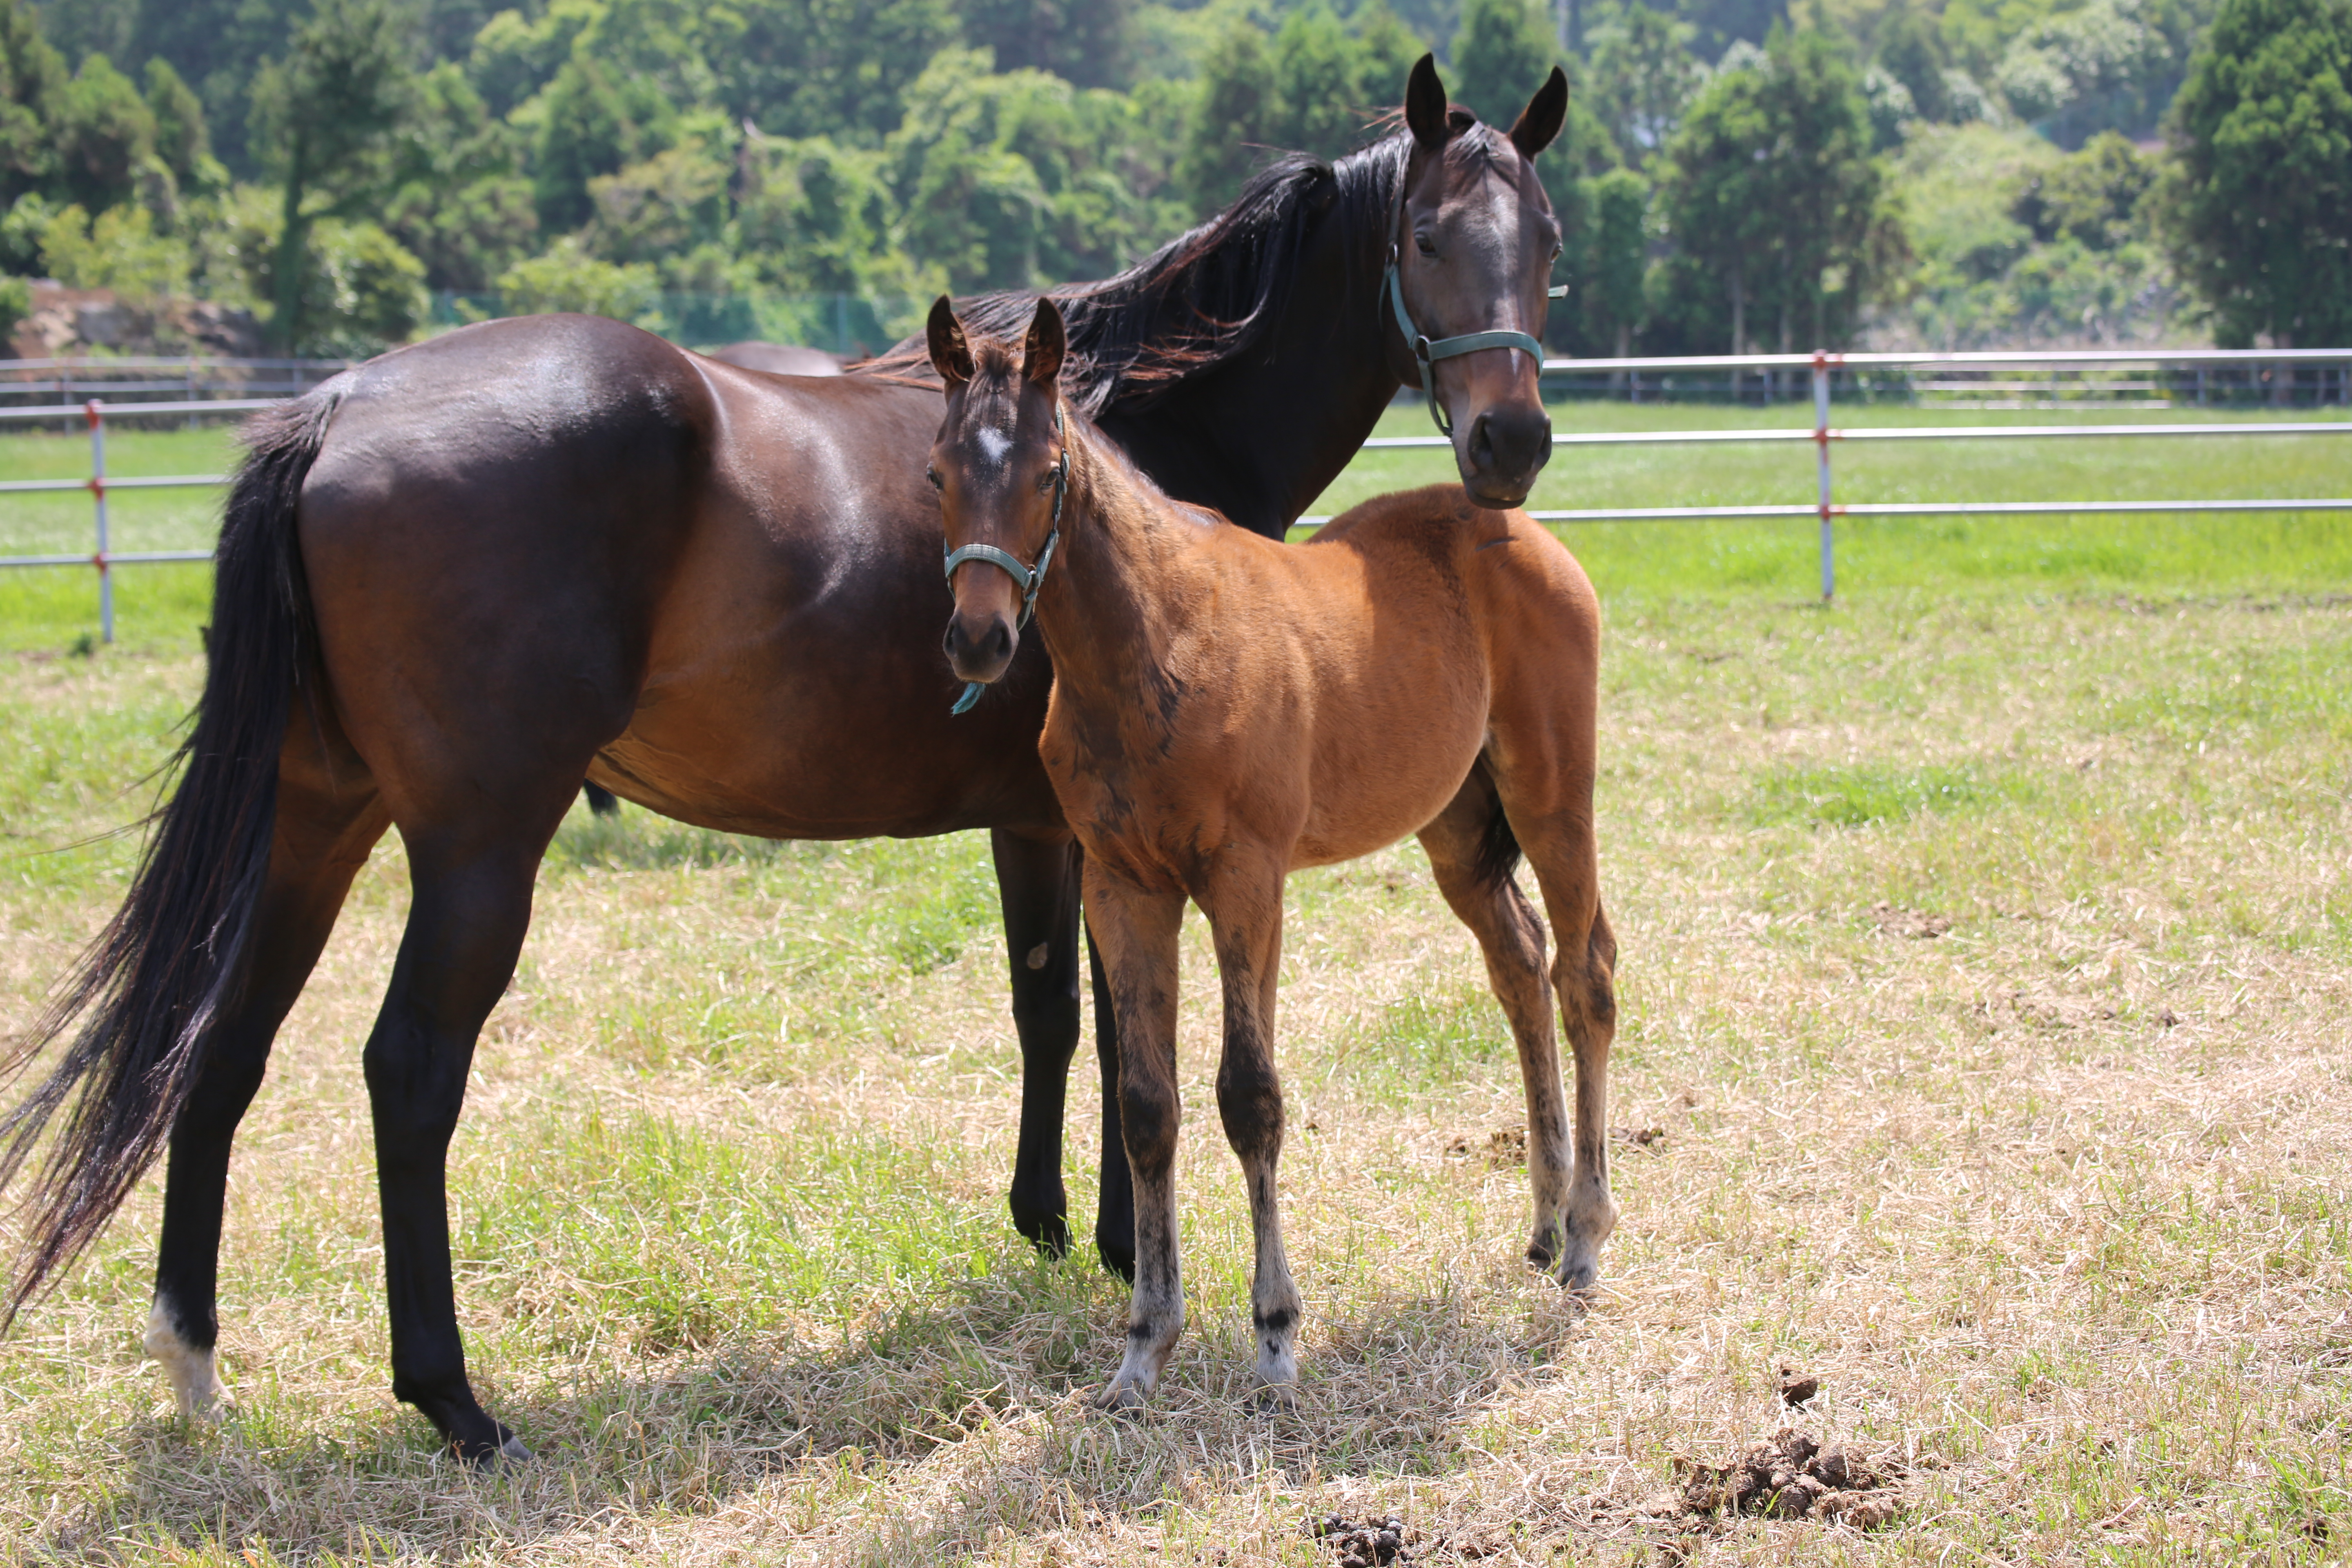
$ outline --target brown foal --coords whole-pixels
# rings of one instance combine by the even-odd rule
[[[1209,920],[1224,996],[1218,1109],[1247,1181],[1255,1240],[1256,1369],[1275,1404],[1291,1403],[1300,1303],[1281,1239],[1276,1175],[1285,1118],[1272,1047],[1285,878],[1294,868],[1351,859],[1417,833],[1449,905],[1476,937],[1517,1046],[1528,1111],[1534,1222],[1527,1257],[1572,1288],[1591,1283],[1616,1213],[1608,1185],[1605,1104],[1615,947],[1600,900],[1592,809],[1600,616],[1590,582],[1566,548],[1521,512],[1475,510],[1454,486],[1391,495],[1349,510],[1304,545],[1271,542],[1167,498],[1059,397],[1064,326],[1053,300],[1041,299],[1018,362],[1009,344],[971,342],[944,298],[929,317],[929,352],[950,391],[928,477],[941,495],[955,612],[946,642],[958,677],[984,684],[1002,676],[1032,609],[1055,672],[1039,754],[1086,854],[1084,899],[1108,971],[1119,1038],[1119,1100],[1135,1184],[1138,1266],[1126,1353],[1100,1404],[1138,1405],[1152,1391],[1182,1326],[1172,1166],[1180,1119],[1175,1068],[1179,929],[1188,897]],[[1559,940],[1547,986],[1543,926],[1511,875],[1524,851]],[[1576,1060],[1573,1163],[1552,1012],[1554,993]]]

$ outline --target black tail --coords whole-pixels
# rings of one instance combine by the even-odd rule
[[[310,659],[310,605],[294,534],[297,496],[322,443],[338,395],[326,391],[260,416],[247,427],[247,454],[228,498],[218,549],[206,680],[191,733],[180,751],[181,778],[153,826],[129,896],[28,1034],[0,1062],[0,1082],[13,1080],[43,1047],[74,1031],[60,1058],[40,1087],[0,1121],[0,1191],[36,1156],[51,1120],[72,1101],[22,1205],[27,1220],[0,1329],[97,1236],[160,1151],[194,1081],[209,1028],[235,1001],[271,852],[279,755],[293,691]]]
[[[1499,799],[1497,795],[1490,800],[1491,816],[1482,837],[1475,867],[1475,874],[1481,885],[1498,889],[1511,879],[1522,858],[1522,850]]]

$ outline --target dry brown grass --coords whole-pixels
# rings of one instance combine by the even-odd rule
[[[457,1161],[461,1299],[479,1386],[542,1458],[487,1478],[454,1468],[386,1393],[371,1169],[357,1058],[403,914],[396,847],[367,871],[240,1142],[224,1270],[226,1370],[241,1408],[216,1430],[181,1431],[136,1343],[157,1205],[151,1183],[77,1278],[0,1348],[0,1562],[1337,1563],[1309,1521],[1402,1519],[1412,1562],[2140,1562],[2331,1559],[2349,1536],[2352,999],[2352,608],[2332,605],[2011,603],[1991,596],[1817,613],[1763,604],[1620,609],[1609,654],[1603,872],[1624,952],[1615,1107],[1618,1194],[1625,1215],[1590,1300],[1567,1298],[1517,1263],[1526,1186],[1509,1150],[1518,1089],[1474,953],[1410,848],[1294,881],[1283,1016],[1293,1131],[1284,1165],[1294,1258],[1308,1303],[1298,1415],[1247,1411],[1246,1209],[1212,1111],[1214,982],[1197,921],[1188,932],[1184,1195],[1191,1330],[1147,1418],[1104,1418],[1085,1399],[1117,1358],[1123,1294],[1086,1262],[1036,1263],[1001,1217],[1017,1083],[980,844],[731,855],[635,816],[617,839],[576,821],[548,873],[524,970],[486,1034]],[[15,830],[55,839],[99,825],[192,668],[169,660],[16,668],[5,710],[58,766],[19,790]],[[1687,1510],[1676,1460],[1720,1465],[1788,1424],[1899,1468],[1901,1510],[1880,1528]],[[15,1022],[109,905],[125,850],[112,845],[18,878],[0,903],[0,1019]],[[1822,1382],[1801,1408],[1781,1403],[1783,1366]]]

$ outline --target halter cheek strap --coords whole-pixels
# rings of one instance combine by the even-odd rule
[[[1396,326],[1413,355],[1432,418],[1442,433],[1451,438],[1454,430],[1435,392],[1433,364],[1436,361],[1488,349],[1517,349],[1530,355],[1540,368],[1543,352],[1541,342],[1531,334],[1517,331],[1496,330],[1431,340],[1418,331],[1405,308],[1399,273],[1397,249],[1392,244],[1383,278],[1381,295],[1391,306]],[[1565,285],[1549,289],[1548,298],[1563,298],[1567,291]]]
[[[1023,606],[1015,628],[1024,631],[1034,616],[1037,597],[1058,543],[1060,520],[1066,494],[1069,470],[1069,455],[1062,410],[1056,405],[1056,433],[1063,445],[1055,472],[1052,529],[1034,567],[1024,563],[1010,552],[992,544],[969,544],[946,552],[944,559],[945,575],[951,584],[956,570],[966,562],[978,561],[995,565],[1012,576],[1023,595]],[[968,681],[950,715],[961,715],[973,707],[984,689],[982,683]]]

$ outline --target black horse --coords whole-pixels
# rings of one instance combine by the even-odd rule
[[[583,780],[688,824],[783,839],[992,832],[1024,1085],[1012,1207],[1022,1232],[1052,1249],[1068,1245],[1060,1164],[1064,1091],[1078,1034],[1079,861],[1035,750],[1050,672],[1036,647],[968,715],[933,641],[947,609],[938,509],[920,466],[942,405],[919,342],[841,378],[778,378],[718,363],[611,321],[562,316],[488,322],[383,356],[255,421],[221,533],[206,679],[176,791],[162,812],[130,895],[15,1059],[72,1034],[53,1072],[1,1125],[0,1183],[21,1171],[56,1112],[72,1107],[41,1163],[10,1314],[92,1238],[167,1142],[169,1163],[149,1346],[191,1414],[215,1400],[215,1270],[230,1142],[356,872],[388,826],[406,845],[414,900],[384,1003],[364,1051],[383,1205],[394,1388],[469,1459],[523,1451],[470,1391],[454,1310],[444,1167],[478,1028],[508,983],[527,929],[538,862]],[[1418,361],[1414,338],[1502,331],[1514,346],[1464,349],[1433,362],[1471,496],[1499,507],[1521,500],[1549,451],[1531,347],[1559,236],[1529,162],[1562,122],[1567,84],[1556,71],[1507,137],[1452,109],[1429,59],[1412,72],[1402,130],[1333,165],[1292,156],[1255,178],[1234,206],[1118,279],[1058,292],[1073,331],[1068,391],[1160,484],[1263,533],[1279,533],[1344,466]],[[1132,1205],[1115,1109],[1116,1054],[1103,1005],[1104,1180],[1096,1240],[1113,1268],[1132,1268]],[[1027,319],[1029,296],[967,301],[966,318],[991,331]]]

